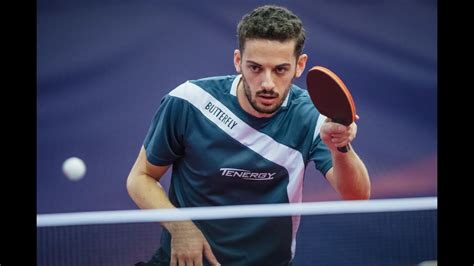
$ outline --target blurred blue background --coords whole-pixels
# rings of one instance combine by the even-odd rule
[[[37,0],[37,213],[46,213],[130,209],[136,209],[126,190],[126,178],[137,156],[153,115],[164,95],[187,79],[236,73],[232,61],[233,51],[237,48],[236,25],[243,15],[257,6],[269,3],[265,1],[139,1],[57,1]],[[380,1],[368,0],[320,0],[316,1],[290,0],[270,2],[285,6],[300,16],[307,32],[305,51],[309,56],[307,71],[311,65],[322,65],[332,69],[342,77],[354,96],[359,116],[357,138],[352,145],[366,164],[372,180],[372,198],[384,198],[437,196],[437,1],[421,0]],[[305,174],[304,201],[338,200],[338,196],[311,163]],[[62,174],[62,161],[72,156],[82,157],[87,166],[86,176],[78,182],[71,182]],[[304,77],[296,80],[296,84],[305,89]],[[166,188],[169,183],[169,173],[162,179]]]

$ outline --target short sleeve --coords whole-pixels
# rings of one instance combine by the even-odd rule
[[[149,162],[155,165],[163,166],[172,164],[184,155],[184,144],[183,146],[186,122],[185,116],[187,112],[185,112],[186,103],[181,99],[168,95],[163,98],[159,107],[154,116],[144,141],[144,147],[146,151],[146,155]]]
[[[327,172],[333,165],[331,153],[329,149],[325,143],[321,140],[319,132],[321,126],[326,117],[322,115],[319,115],[318,119],[313,138],[313,141],[310,149],[309,160],[313,161],[317,170],[319,170],[325,177]]]

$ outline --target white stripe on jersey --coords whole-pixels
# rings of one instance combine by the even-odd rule
[[[305,167],[303,157],[299,151],[278,142],[269,136],[254,129],[243,121],[224,105],[207,92],[198,86],[188,81],[182,84],[170,92],[169,95],[186,100],[199,110],[206,117],[231,137],[265,158],[283,167],[288,171],[289,177],[289,183],[287,189],[288,198],[290,203],[297,203],[302,202],[302,186]],[[231,117],[232,120],[238,124],[231,127],[227,124],[219,119],[219,117],[210,112],[205,108],[211,103],[219,108],[222,112]],[[300,216],[292,216],[293,227],[292,256],[294,256],[296,236],[300,221]]]
[[[320,114],[317,121],[313,137],[313,142],[319,134],[320,133],[320,129],[323,123],[327,117],[321,114]]]

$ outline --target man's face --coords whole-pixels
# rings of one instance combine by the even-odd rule
[[[256,39],[257,40],[246,40],[245,47],[243,54],[238,49],[234,53],[234,62],[237,72],[242,73],[242,87],[246,97],[239,97],[239,101],[245,111],[253,115],[259,117],[268,117],[274,114],[282,104],[289,92],[293,79],[300,76],[304,70],[305,65],[307,58],[306,54],[296,58],[294,53],[295,45],[295,40],[284,42]]]

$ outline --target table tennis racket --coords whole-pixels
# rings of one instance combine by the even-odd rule
[[[306,79],[308,92],[313,103],[319,112],[332,120],[333,122],[348,126],[356,120],[356,114],[355,105],[351,94],[341,79],[332,71],[322,66],[314,66],[309,71]],[[344,153],[350,150],[350,146],[348,145],[342,147],[338,147],[339,151]]]

